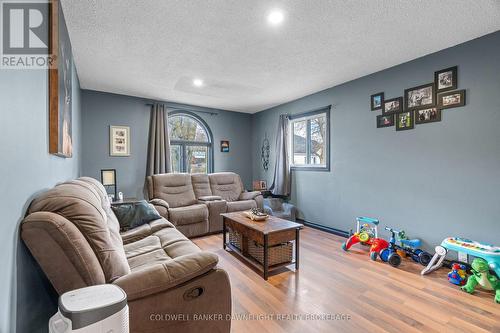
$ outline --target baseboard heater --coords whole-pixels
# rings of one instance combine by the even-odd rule
[[[297,221],[305,225],[306,226],[320,230],[337,235],[343,237],[348,238],[350,234],[350,232],[330,227],[311,222],[301,219],[297,219]]]

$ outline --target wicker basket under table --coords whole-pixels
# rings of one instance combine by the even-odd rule
[[[289,241],[269,247],[269,255],[268,253],[269,266],[273,266],[278,264],[291,263],[293,259],[293,242]],[[251,257],[257,261],[262,264],[264,263],[264,247],[256,242],[252,240],[247,240],[247,252]],[[229,230],[229,242],[235,247],[240,250],[242,250],[242,245],[243,239],[241,234],[233,230]]]

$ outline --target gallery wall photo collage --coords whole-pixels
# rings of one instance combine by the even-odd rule
[[[382,114],[376,117],[377,128],[381,128],[395,126],[396,131],[408,130],[414,128],[416,124],[422,124],[441,121],[441,112],[443,109],[459,107],[465,105],[465,90],[457,90],[458,84],[458,67],[455,66],[441,70],[435,72],[433,82],[406,89],[404,91],[404,96],[390,98],[386,98],[384,92],[373,94],[370,98],[371,111],[377,111],[381,110]]]

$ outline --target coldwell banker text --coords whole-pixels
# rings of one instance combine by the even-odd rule
[[[44,69],[51,68],[55,63],[55,55],[50,52],[50,30],[51,21],[50,17],[53,4],[48,1],[35,1],[31,2],[19,1],[10,1],[0,0],[1,6],[1,52],[2,50],[0,68],[5,69]]]

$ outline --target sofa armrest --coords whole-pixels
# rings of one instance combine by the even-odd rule
[[[155,206],[161,206],[167,209],[169,209],[170,208],[168,203],[164,200],[163,199],[155,198],[156,199],[151,199],[149,202]]]
[[[168,212],[169,208],[170,208],[168,203],[162,199],[157,198],[149,200],[149,203],[152,204],[161,216],[168,220],[169,215]]]
[[[164,228],[173,227],[173,224],[162,218],[163,219],[158,219],[145,224],[139,226],[135,228],[127,230],[127,231],[120,233],[124,244],[128,244],[142,239],[149,236],[158,231]]]
[[[211,195],[213,196],[202,196],[198,198],[199,201],[204,202],[214,201],[218,200],[222,200],[222,198],[221,196],[217,196]]]
[[[132,301],[141,298],[162,292],[190,280],[207,272],[214,268],[218,262],[218,258],[215,254],[208,252],[198,252],[178,257],[160,264],[156,264],[121,277],[112,282],[120,287],[126,292],[128,301]]]
[[[253,191],[249,192],[242,192],[239,197],[239,200],[252,200],[261,195],[261,192],[257,191]]]
[[[227,200],[215,200],[213,201],[200,201],[198,202],[206,205],[209,211],[209,233],[222,231],[222,225],[223,223],[221,214],[227,212]]]

